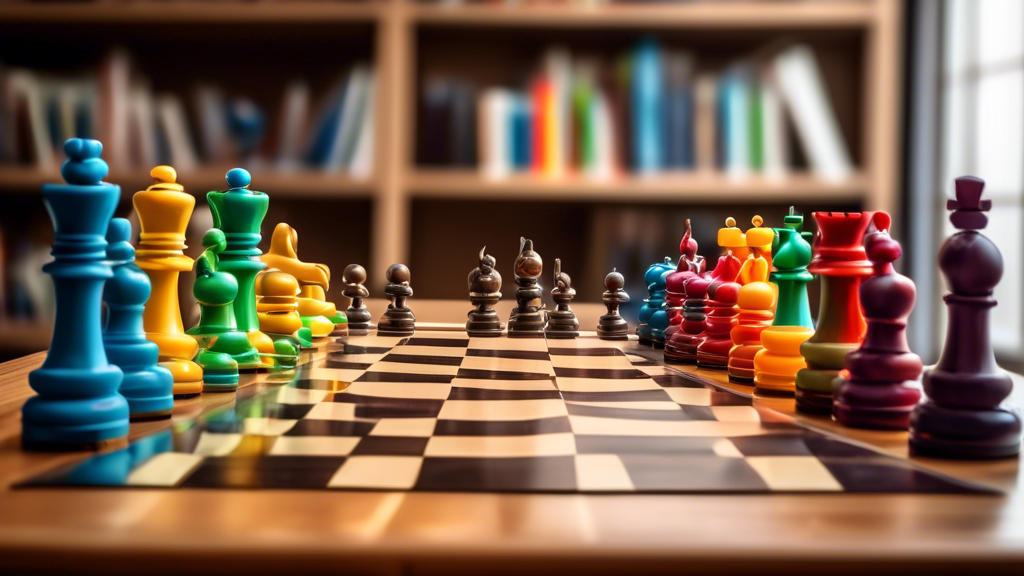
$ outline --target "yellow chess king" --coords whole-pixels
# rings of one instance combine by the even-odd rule
[[[203,370],[193,360],[198,350],[198,341],[184,333],[178,298],[178,278],[180,273],[192,270],[193,260],[184,254],[186,229],[195,205],[194,197],[184,192],[183,186],[176,183],[176,172],[171,166],[158,166],[150,172],[156,183],[133,195],[133,205],[139,219],[141,231],[136,260],[136,264],[148,274],[152,285],[152,293],[144,309],[143,322],[147,338],[158,345],[160,364],[170,370],[174,378],[173,392],[176,398],[198,395],[203,390]]]
[[[283,222],[276,225],[273,233],[269,250],[260,258],[271,268],[275,268],[292,276],[299,282],[298,311],[304,326],[310,328],[314,337],[325,337],[335,330],[335,323],[341,327],[347,327],[346,318],[337,311],[335,304],[326,301],[326,291],[329,287],[330,271],[325,264],[308,263],[301,261],[297,256],[298,234],[289,224]]]

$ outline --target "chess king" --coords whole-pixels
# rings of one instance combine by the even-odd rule
[[[198,351],[198,343],[190,336],[185,334],[179,305],[178,282],[179,274],[192,270],[193,260],[184,254],[186,229],[195,205],[194,197],[184,192],[183,185],[176,183],[176,171],[171,166],[157,166],[150,173],[156,183],[133,195],[133,204],[140,223],[140,239],[135,262],[150,277],[152,292],[142,315],[146,337],[158,345],[160,364],[169,370],[174,378],[174,395],[179,398],[197,395],[203,390],[203,373],[201,367],[192,360]]]
[[[334,331],[336,325],[346,325],[347,321],[345,315],[337,311],[335,304],[326,301],[326,292],[329,288],[331,271],[325,264],[307,263],[300,260],[297,253],[298,245],[298,232],[289,225],[283,222],[277,224],[272,235],[270,247],[267,253],[261,256],[261,260],[271,268],[275,268],[291,275],[298,281],[300,291],[298,295],[298,311],[304,326],[309,327],[315,338],[326,337]]]
[[[239,167],[227,171],[226,178],[229,190],[208,192],[207,199],[212,212],[214,227],[223,231],[227,242],[226,248],[220,257],[220,270],[233,275],[238,283],[238,293],[233,303],[234,311],[238,330],[246,334],[250,342],[260,354],[275,354],[274,341],[260,330],[255,301],[255,285],[256,275],[268,266],[259,259],[261,252],[258,246],[261,239],[260,228],[269,206],[269,198],[266,193],[248,189],[252,179],[249,172]]]

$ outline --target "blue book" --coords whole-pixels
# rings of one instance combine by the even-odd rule
[[[314,124],[313,136],[306,155],[306,162],[313,166],[324,166],[330,156],[340,125],[340,121],[343,111],[344,85],[338,90],[333,92]]]
[[[531,159],[531,144],[532,140],[531,117],[529,103],[526,97],[520,94],[515,94],[512,98],[510,110],[510,125],[511,145],[509,149],[512,156],[511,167],[517,171],[529,170]]]
[[[631,94],[633,138],[633,152],[636,170],[642,173],[658,171],[663,167],[665,144],[662,123],[664,119],[663,88],[663,66],[660,50],[655,42],[649,40],[642,43],[635,49],[631,83]]]

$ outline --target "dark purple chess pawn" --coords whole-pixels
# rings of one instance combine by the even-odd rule
[[[862,283],[859,289],[859,298],[867,326],[865,338],[858,349],[848,354],[845,359],[845,373],[834,381],[833,413],[836,420],[846,426],[885,429],[906,429],[909,424],[910,413],[920,400],[921,392],[916,382],[921,373],[922,363],[920,357],[910,351],[906,337],[907,320],[915,305],[916,289],[912,280],[895,272],[892,263],[901,256],[901,247],[885,229],[868,235],[865,240],[866,255],[872,263],[874,275]]]
[[[991,209],[991,200],[980,200],[985,182],[975,177],[966,176],[955,179],[956,200],[947,201],[951,222],[960,231],[947,239],[939,251],[939,264],[951,293],[944,296],[948,311],[948,325],[945,345],[937,366],[924,372],[923,385],[928,400],[913,410],[910,421],[910,446],[912,454],[951,458],[993,458],[1014,456],[1020,452],[1022,420],[1014,414],[997,407],[1012,391],[1011,378],[997,366],[990,340],[989,318],[991,310],[997,303],[992,294],[1003,273],[1002,257],[996,245],[978,231],[987,225],[986,212]]]

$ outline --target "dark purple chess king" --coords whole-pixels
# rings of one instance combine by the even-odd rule
[[[997,304],[992,294],[1003,273],[1003,259],[996,246],[979,231],[987,225],[986,212],[991,209],[991,200],[981,200],[984,181],[966,175],[955,180],[956,200],[947,201],[951,222],[960,231],[948,238],[939,250],[939,264],[951,293],[943,297],[948,309],[948,328],[944,349],[937,365],[923,374],[923,387],[928,400],[914,409],[910,421],[910,446],[912,454],[952,458],[992,458],[1013,456],[1019,453],[1021,440],[1021,420],[1015,414],[999,409],[999,405],[1012,391],[1012,380],[996,364],[990,341],[989,317],[991,309]]]
[[[859,289],[859,298],[868,328],[863,341],[858,349],[846,355],[844,373],[834,380],[833,413],[837,421],[847,426],[886,429],[907,429],[911,411],[921,399],[921,393],[916,382],[921,373],[922,365],[921,358],[909,350],[906,337],[907,321],[916,301],[916,289],[912,280],[895,272],[892,263],[901,256],[900,244],[889,236],[888,230],[882,229],[868,235],[865,240],[866,253],[873,266],[873,276],[862,283]]]

